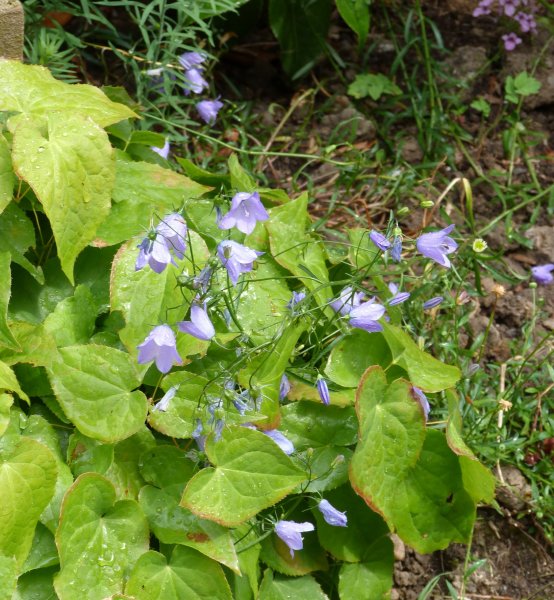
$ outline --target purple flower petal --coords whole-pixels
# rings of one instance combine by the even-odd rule
[[[177,213],[172,213],[163,219],[153,232],[140,243],[139,247],[139,254],[135,266],[135,270],[140,270],[147,264],[158,274],[164,271],[168,264],[176,264],[171,253],[171,250],[179,259],[183,258],[186,247],[186,242],[185,238],[187,230],[186,223],[181,215]]]
[[[198,112],[203,121],[209,125],[213,125],[216,121],[219,110],[223,107],[223,103],[216,99],[214,100],[203,100],[197,103],[196,106]]]
[[[347,516],[344,512],[339,511],[330,504],[327,500],[324,499],[319,502],[318,507],[323,516],[325,521],[330,525],[334,526],[347,527]]]
[[[433,308],[439,305],[444,301],[444,297],[440,296],[437,296],[430,299],[423,303],[423,309],[425,310]]]
[[[454,229],[454,223],[440,231],[423,234],[417,239],[416,244],[418,251],[425,256],[433,260],[443,266],[449,268],[451,265],[447,255],[453,253],[458,247],[455,241],[447,235]]]
[[[341,291],[339,297],[330,303],[331,308],[343,316],[348,314],[355,308],[359,306],[364,295],[363,292],[354,292],[352,287],[348,286]]]
[[[201,70],[197,68],[193,68],[188,70],[184,72],[185,82],[184,91],[185,95],[189,95],[191,92],[196,94],[200,94],[205,89],[209,87],[208,82],[203,78]]]
[[[275,532],[280,539],[282,539],[289,548],[292,558],[295,550],[301,550],[303,547],[303,539],[301,533],[306,532],[313,531],[315,528],[313,524],[308,522],[300,523],[291,521],[279,520],[275,526]]]
[[[522,43],[522,39],[518,37],[515,33],[510,33],[502,36],[502,40],[503,40],[506,51],[513,51],[518,45]]]
[[[201,340],[211,340],[215,335],[215,329],[205,309],[195,304],[192,304],[190,314],[191,317],[190,321],[183,321],[178,323],[178,327],[180,331],[187,333]]]
[[[371,231],[369,236],[374,245],[384,252],[390,248],[391,244],[384,235],[379,232],[375,231]]]
[[[170,145],[168,140],[166,139],[163,147],[159,148],[159,147],[152,146],[150,147],[152,151],[156,153],[160,156],[165,159],[167,159],[169,154],[170,149]]]
[[[554,278],[551,273],[554,269],[554,264],[551,263],[543,265],[539,265],[531,268],[532,276],[538,284],[543,285],[547,285],[553,282]]]
[[[176,385],[169,388],[169,389],[161,399],[154,405],[153,411],[157,411],[166,412],[172,399],[173,399],[176,394],[177,390],[179,389],[179,385]]]
[[[235,227],[243,233],[248,234],[252,233],[256,225],[257,221],[263,221],[268,219],[269,215],[261,202],[258,192],[249,193],[247,192],[239,192],[233,197],[230,211],[219,220],[218,227],[225,230]]]
[[[283,401],[287,396],[291,388],[290,383],[286,374],[284,372],[283,374],[280,382],[279,399],[281,401]]]
[[[350,325],[356,328],[360,328],[370,332],[379,332],[383,330],[382,325],[377,321],[384,315],[386,311],[385,307],[371,300],[362,304],[350,311],[349,318]]]
[[[402,250],[402,237],[398,235],[394,237],[390,251],[390,255],[393,260],[398,263],[402,260],[401,256]]]
[[[183,217],[177,213],[172,213],[164,218],[156,228],[156,232],[165,239],[167,247],[174,252],[178,259],[182,259],[186,248],[187,225]]]
[[[330,396],[328,387],[327,383],[324,378],[319,377],[316,383],[316,387],[321,400],[324,405],[330,405]]]
[[[152,329],[142,344],[138,345],[138,364],[146,364],[154,360],[159,371],[166,374],[174,364],[181,364],[182,360],[176,349],[176,343],[175,336],[171,328],[167,325],[161,325]]]
[[[294,310],[297,304],[298,304],[304,300],[306,296],[306,292],[297,292],[293,291],[291,300],[287,303],[286,307],[294,313]]]
[[[286,455],[291,455],[295,450],[293,443],[282,433],[275,429],[276,430],[263,430],[262,433],[271,438],[279,447]]]
[[[394,295],[386,302],[390,306],[394,306],[402,303],[406,301],[410,296],[410,292],[398,292],[398,286],[392,282],[388,284],[390,292]]]
[[[253,267],[253,262],[264,253],[252,249],[231,240],[225,240],[218,245],[217,253],[224,267],[226,268],[232,283],[236,285],[239,275],[242,273],[251,271]]]
[[[186,52],[178,57],[178,61],[185,71],[195,68],[201,68],[200,66],[205,62],[206,58],[202,54],[192,51],[194,52]]]
[[[430,405],[426,396],[421,389],[415,386],[412,386],[412,390],[415,395],[417,400],[420,404],[423,410],[425,419],[427,422],[428,415],[430,411]]]

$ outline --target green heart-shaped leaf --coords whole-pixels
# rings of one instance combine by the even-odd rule
[[[88,473],[79,477],[64,498],[59,528],[56,533],[56,542],[59,552],[61,569],[55,580],[55,588],[60,600],[81,600],[85,598],[102,598],[123,591],[126,572],[149,547],[149,533],[146,520],[138,504],[130,499],[116,502],[115,490],[112,484],[99,474]]]
[[[215,466],[203,469],[190,480],[184,492],[181,505],[198,515],[229,527],[237,526],[263,509],[271,506],[288,494],[300,483],[306,479],[306,474],[293,463],[272,440],[259,431],[234,426],[224,429],[220,440],[216,441],[215,436],[210,435],[207,441],[205,450],[209,460]]]

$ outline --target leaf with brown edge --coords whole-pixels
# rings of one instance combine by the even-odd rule
[[[464,487],[463,475],[458,458],[448,447],[445,436],[437,430],[426,430],[422,409],[412,393],[412,386],[406,380],[398,379],[388,385],[385,373],[380,367],[370,367],[363,376],[357,391],[356,408],[360,424],[359,439],[350,467],[350,478],[352,486],[368,505],[382,515],[391,530],[395,530],[404,541],[420,552],[429,552],[444,548],[451,542],[468,542],[475,518],[475,503]]]

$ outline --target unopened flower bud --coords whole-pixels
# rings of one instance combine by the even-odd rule
[[[460,306],[468,303],[471,299],[468,293],[464,290],[457,296],[455,301],[456,305]]]
[[[466,377],[470,377],[476,373],[480,368],[479,364],[473,363],[472,363],[467,367],[466,372]]]
[[[434,206],[434,202],[431,200],[425,200],[420,203],[420,207],[423,208],[431,208]]]
[[[219,266],[220,262],[217,257],[213,256],[208,260],[208,265],[213,268],[215,268]]]
[[[333,469],[337,467],[341,464],[344,463],[345,459],[344,455],[340,454],[335,457],[331,464],[331,468]]]

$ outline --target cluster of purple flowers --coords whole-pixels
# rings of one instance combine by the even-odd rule
[[[191,92],[195,94],[200,94],[209,87],[208,82],[204,79],[203,75],[205,56],[197,52],[186,52],[179,57],[179,62],[184,70],[185,83],[184,92],[188,96]],[[208,125],[214,125],[219,110],[223,107],[223,103],[217,98],[213,100],[203,100],[197,103],[196,107],[200,116]]]
[[[176,212],[168,215],[141,241],[135,268],[139,271],[147,266],[160,275],[170,264],[177,266],[175,259],[183,260],[186,249],[187,223],[181,214]],[[211,341],[217,333],[208,313],[208,295],[212,276],[217,267],[217,260],[212,259],[191,281],[191,287],[200,293],[191,303],[189,319],[176,323],[178,331],[205,341]],[[342,317],[347,318],[351,326],[370,332],[382,331],[383,327],[378,321],[385,316],[386,308],[373,298],[365,301],[363,292],[347,287],[329,305]],[[162,324],[153,328],[138,348],[138,362],[143,365],[154,361],[159,371],[165,374],[175,365],[182,364],[174,331],[170,325]],[[232,199],[230,208],[224,216],[218,211],[217,223],[220,230],[236,229],[245,234],[252,234],[258,221],[264,221],[270,218],[257,192],[238,192]],[[237,285],[240,275],[251,271],[255,262],[262,253],[230,239],[219,242],[216,252],[220,266],[225,268],[233,286]],[[452,225],[440,231],[421,235],[417,241],[417,248],[421,253],[448,268],[450,264],[448,255],[456,250],[457,245],[448,234],[454,229]],[[302,548],[302,532],[313,530],[313,524],[278,521],[275,532],[289,546],[291,553]],[[249,408],[258,408],[249,390],[235,391],[235,384],[229,380],[225,393],[242,416]],[[332,507],[325,499],[318,506],[328,524],[346,527],[346,515]],[[285,454],[290,455],[295,451],[293,443],[277,429],[262,432],[274,441]],[[392,252],[396,239],[402,239],[396,233],[392,242],[377,232],[371,232],[370,238],[379,249]],[[387,301],[388,306],[395,306],[404,302],[411,296],[408,292],[400,292],[396,284],[390,282],[389,289],[391,296]],[[331,404],[330,392],[326,380],[318,375],[315,386],[323,405]],[[178,389],[175,385],[155,405],[154,410],[163,412],[167,410]],[[297,316],[297,306],[306,300],[306,292],[294,292],[287,306],[293,317]],[[215,417],[216,403],[208,405],[217,441],[221,434],[224,424],[223,420]],[[280,383],[279,397],[282,402],[289,393],[292,386],[284,373]],[[429,404],[423,392],[414,386],[414,396],[420,403],[427,419]],[[193,436],[201,446],[204,438],[201,420]],[[438,305],[443,299],[438,297],[426,302],[425,308]],[[548,268],[554,265],[546,265],[538,274],[551,277]],[[401,242],[396,257],[400,260]],[[218,399],[218,408],[223,400]]]
[[[147,264],[158,274],[163,272],[170,263],[176,265],[175,258],[183,259],[186,248],[187,225],[185,219],[178,213],[172,213],[164,218],[156,228],[152,230],[140,244],[135,269],[141,271]],[[182,360],[177,351],[175,336],[170,326],[165,324],[153,328],[143,343],[138,346],[139,351],[138,362],[144,364],[155,360],[157,368],[163,373],[167,373],[174,364],[181,364]],[[257,222],[266,220],[270,217],[262,204],[258,193],[239,192],[233,197],[230,210],[218,222],[219,229],[226,230],[236,227],[240,231],[247,234],[252,232]],[[231,283],[236,285],[241,274],[252,271],[254,261],[264,253],[252,249],[232,240],[224,240],[217,246],[217,254],[222,266],[226,269]],[[208,314],[206,305],[201,306],[196,300],[190,308],[190,319],[177,324],[179,330],[201,340],[210,341],[215,335],[215,329]],[[208,265],[194,279],[195,287],[206,294],[214,270]]]
[[[330,306],[339,314],[344,317],[348,317],[349,324],[353,327],[363,329],[371,333],[379,332],[384,329],[378,320],[385,316],[386,308],[373,298],[363,303],[364,292],[356,292],[349,286],[341,291],[339,297],[330,302]],[[448,255],[456,251],[458,245],[449,235],[454,228],[453,224],[441,230],[420,235],[416,242],[417,250],[423,255],[433,260],[442,266],[448,268],[452,267]],[[392,258],[396,260],[392,255],[396,239],[402,239],[396,234],[392,243],[382,234],[376,231],[371,231],[369,237],[375,246],[384,252],[390,251]],[[389,283],[389,290],[392,295],[387,301],[388,306],[396,306],[408,300],[410,296],[410,292],[400,292],[398,286],[394,283]],[[437,306],[443,301],[443,297],[438,296],[427,301],[423,305],[423,309],[429,309]],[[401,242],[397,254],[400,259]]]
[[[162,273],[170,263],[175,264],[173,255],[180,259],[183,258],[186,247],[187,224],[181,215],[177,213],[172,213],[164,218],[158,226],[147,235],[139,246],[139,254],[135,265],[136,270],[140,270],[148,264],[156,273]]]
[[[535,19],[535,15],[537,11],[537,6],[533,0],[481,0],[473,12],[474,17],[489,15],[494,11],[501,16],[506,16],[519,24],[520,31],[523,33],[536,33],[537,29],[537,24]],[[504,46],[507,51],[513,51],[523,40],[514,32],[510,32],[502,36]]]
[[[209,88],[209,84],[204,77],[203,73],[206,56],[198,52],[186,52],[177,58],[184,71],[185,84],[183,89],[184,95],[197,94],[201,94],[205,89]],[[200,117],[206,124],[211,125],[215,124],[219,110],[224,106],[218,97],[214,99],[204,99],[196,103],[196,109]],[[163,147],[151,147],[152,150],[165,159],[169,157],[170,145],[167,139]],[[162,73],[163,67],[147,70],[146,74],[155,79],[159,79]]]
[[[363,303],[364,292],[356,292],[349,286],[342,290],[338,298],[330,302],[330,306],[339,314],[344,317],[348,317],[350,325],[356,328],[364,329],[369,332],[375,332],[382,331],[382,327],[378,320],[384,315],[386,311],[385,307],[376,302],[375,297]],[[402,301],[407,299],[408,295]]]
[[[416,242],[417,250],[423,255],[433,260],[443,266],[449,268],[451,265],[448,255],[456,251],[458,247],[456,243],[449,235],[455,226],[452,224],[445,228],[436,232],[427,233],[420,235]],[[395,262],[400,262],[402,246],[400,235],[395,234],[392,242],[384,235],[379,232],[372,230],[369,235],[371,241],[377,248],[384,252],[388,251]]]
[[[280,520],[275,525],[275,534],[288,546],[292,558],[295,551],[303,549],[303,540],[302,533],[313,531],[316,529],[313,523],[307,522],[299,523],[294,521]],[[347,527],[347,517],[345,513],[340,511],[334,507],[327,500],[323,499],[318,503],[317,507],[324,519],[330,526]]]

